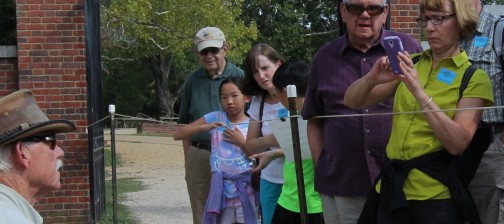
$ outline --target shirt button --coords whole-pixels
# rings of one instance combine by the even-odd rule
[[[365,109],[364,112],[367,113],[370,111],[367,109]]]
[[[363,58],[364,63],[366,60],[366,58]]]
[[[371,154],[371,151],[369,150],[366,151],[368,152],[366,153]]]
[[[370,130],[368,129],[367,128],[366,133],[370,133]]]

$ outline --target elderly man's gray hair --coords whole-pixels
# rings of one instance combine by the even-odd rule
[[[7,172],[11,170],[12,166],[11,157],[13,144],[6,144],[8,145],[4,145],[0,146],[0,173],[3,172]]]

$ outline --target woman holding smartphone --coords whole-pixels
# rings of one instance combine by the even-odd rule
[[[399,66],[402,74],[394,75],[390,70],[390,60],[384,57],[377,61],[369,73],[355,82],[346,90],[344,103],[351,108],[362,108],[394,97],[394,112],[402,112],[465,108],[488,106],[493,105],[493,96],[489,78],[483,70],[476,70],[459,101],[459,90],[464,72],[471,65],[465,52],[459,48],[461,39],[474,33],[478,21],[478,17],[467,1],[451,0],[420,0],[420,16],[417,20],[432,49],[411,57],[419,57],[419,61],[414,63],[407,52],[398,53]],[[465,110],[455,111],[451,110],[446,112],[406,113],[393,116],[392,132],[385,152],[389,161],[383,170],[382,175],[375,188],[379,196],[377,216],[370,223],[444,223],[448,224],[469,222],[478,223],[477,215],[468,218],[468,213],[473,214],[471,209],[464,210],[456,203],[461,192],[451,192],[447,185],[419,170],[423,165],[441,172],[448,170],[449,161],[439,160],[436,167],[420,162],[407,169],[396,164],[406,164],[421,157],[435,154],[460,155],[468,146],[477,128],[483,111],[479,110]],[[391,184],[385,177],[394,176],[390,173],[404,173],[404,180]],[[453,175],[447,179],[450,185],[458,181]],[[401,188],[403,192],[393,192]]]
[[[250,122],[246,142],[247,149],[253,154],[260,153],[266,151],[273,153],[273,150],[279,149],[279,145],[268,124],[268,120],[278,119],[278,111],[285,109],[275,94],[275,88],[272,82],[274,74],[280,65],[285,61],[283,57],[268,44],[261,43],[252,47],[248,54],[244,65],[245,77],[244,94],[253,96],[248,113],[250,117]],[[260,201],[262,213],[262,224],[270,224],[275,210],[276,205],[282,189],[283,181],[283,168],[284,158],[278,158],[273,161],[265,168],[261,171],[260,182]]]

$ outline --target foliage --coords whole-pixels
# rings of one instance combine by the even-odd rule
[[[170,116],[175,113],[173,107],[186,75],[196,68],[198,63],[194,53],[193,37],[198,30],[206,26],[216,26],[223,30],[231,47],[228,56],[233,62],[241,62],[242,55],[250,48],[251,44],[257,37],[257,30],[254,23],[246,24],[238,18],[241,11],[241,0],[235,1],[201,0],[173,0],[169,1],[159,0],[110,0],[102,2],[102,23],[104,67],[109,70],[111,74],[118,74],[112,68],[112,61],[121,61],[125,64],[135,61],[131,65],[141,63],[145,67],[141,73],[148,83],[144,88],[153,91],[143,97],[154,97],[150,105],[158,103],[159,116]],[[121,71],[126,78],[138,74],[133,74],[129,71]]]
[[[329,0],[311,1],[287,0],[244,0],[242,19],[248,23],[256,23],[260,33],[258,42],[263,42],[271,45],[287,57],[293,59],[302,59],[310,61],[317,49],[327,42],[338,36],[337,11],[337,7],[340,1]]]
[[[17,43],[16,34],[16,13],[15,0],[3,0],[0,6],[0,45],[14,45]]]

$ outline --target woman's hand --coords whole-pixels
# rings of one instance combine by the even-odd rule
[[[255,154],[249,157],[251,159],[256,158],[254,159],[258,159],[259,163],[258,162],[257,167],[254,167],[250,170],[252,173],[261,171],[261,170],[265,168],[270,164],[274,157],[273,151],[266,151],[261,153]]]
[[[414,64],[411,59],[409,53],[405,51],[406,52],[399,52],[398,54],[398,58],[400,62],[400,67],[403,74],[399,75],[398,74],[399,81],[400,80],[405,84],[408,89],[414,96],[418,96],[425,92],[419,80],[419,77]]]
[[[373,86],[379,84],[391,82],[397,78],[396,75],[394,75],[390,69],[390,62],[386,56],[379,58],[375,63],[372,68],[369,72],[366,77],[367,80],[372,82]]]

